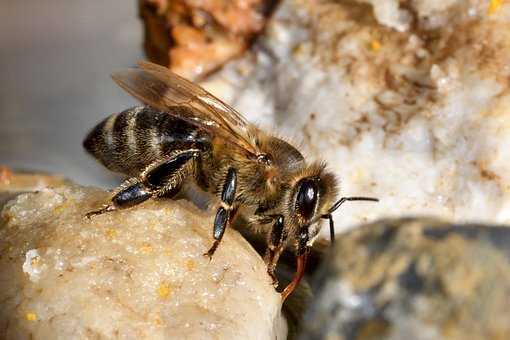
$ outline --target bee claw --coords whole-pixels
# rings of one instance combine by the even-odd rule
[[[210,262],[211,261],[214,254],[219,244],[219,243],[216,239],[213,244],[209,250],[205,253],[202,255],[209,257]]]
[[[204,255],[203,256],[208,258],[211,263],[212,260],[212,254],[208,253],[210,252],[206,252],[202,254]]]
[[[115,210],[115,207],[111,205],[107,204],[109,205],[104,205],[102,208],[97,210],[91,211],[85,214],[85,219],[86,217],[89,221],[90,220],[92,216],[101,215],[101,214]]]

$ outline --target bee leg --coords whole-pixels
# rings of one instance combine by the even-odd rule
[[[111,204],[104,204],[101,209],[96,209],[98,210],[91,211],[85,214],[85,216],[87,219],[91,219],[91,217],[96,215],[100,215],[107,212],[115,210],[115,207]]]
[[[111,211],[132,207],[141,203],[154,196],[164,196],[175,195],[178,191],[183,180],[189,173],[189,167],[185,166],[199,155],[199,151],[195,149],[190,149],[175,153],[170,157],[161,161],[158,161],[150,165],[144,170],[139,178],[134,178],[126,181],[112,198],[109,204],[98,210],[87,213],[85,217],[89,218],[95,215],[99,215]]]
[[[268,245],[265,256],[265,260],[267,264],[267,272],[273,281],[273,285],[278,286],[278,281],[274,272],[279,258],[283,250],[285,240],[287,236],[284,230],[284,219],[281,215],[277,217],[269,235]]]
[[[141,174],[141,181],[148,187],[155,191],[163,191],[170,192],[175,187],[179,186],[185,178],[190,174],[191,170],[189,165],[195,159],[200,156],[201,151],[197,149],[192,148],[173,152],[171,156],[167,158],[149,165]]]
[[[101,214],[119,209],[127,208],[141,203],[148,199],[152,196],[152,192],[136,179],[130,179],[123,184],[120,188],[121,188],[112,198],[109,204],[105,205],[100,209],[90,212],[85,215],[87,218],[91,218],[92,216]]]
[[[214,242],[211,247],[204,255],[209,257],[211,259],[217,248],[222,238],[227,227],[235,214],[233,214],[234,207],[233,206],[237,184],[237,175],[235,169],[231,168],[228,171],[223,187],[221,196],[222,206],[218,208],[214,222],[213,229],[213,234]]]

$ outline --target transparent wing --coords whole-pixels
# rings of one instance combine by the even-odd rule
[[[149,62],[141,61],[137,69],[129,69],[115,73],[111,76],[117,84],[140,101],[157,109],[177,116],[216,134],[241,147],[253,155],[257,155],[257,148],[250,140],[248,129],[249,124],[243,116],[235,110],[199,86],[173,73],[166,68]],[[185,116],[181,114],[177,115],[170,110],[174,106],[186,106],[191,109],[192,115]]]

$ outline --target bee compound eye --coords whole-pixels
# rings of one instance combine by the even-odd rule
[[[308,220],[312,218],[314,213],[318,198],[318,189],[316,181],[309,179],[302,179],[298,184],[298,189],[296,197],[295,209],[304,219]]]

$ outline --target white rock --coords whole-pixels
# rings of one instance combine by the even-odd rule
[[[35,282],[39,281],[41,274],[47,267],[47,265],[41,263],[41,258],[39,254],[37,249],[32,249],[27,251],[25,257],[25,261],[22,266],[22,269],[24,273],[28,274],[30,281]]]
[[[150,201],[132,209],[106,214],[87,220],[84,215],[107,201],[110,195],[99,190],[76,187],[62,187],[19,196],[5,206],[0,217],[0,325],[0,339],[21,339],[31,337],[38,339],[124,338],[129,339],[202,339],[206,338],[229,339],[283,339],[286,335],[286,324],[281,314],[281,298],[274,288],[261,258],[236,231],[228,230],[212,261],[202,254],[212,245],[212,214],[198,210],[188,201]]]
[[[455,222],[476,220],[492,223],[510,223],[510,150],[510,98],[508,91],[510,56],[510,6],[504,4],[490,9],[487,1],[411,1],[406,3],[417,15],[419,31],[401,20],[399,1],[361,1],[359,3],[288,1],[282,2],[253,53],[238,61],[233,61],[212,77],[214,81],[231,85],[229,91],[212,91],[223,97],[251,120],[279,131],[297,141],[307,156],[326,160],[341,181],[341,194],[347,196],[374,196],[381,199],[380,203],[351,203],[342,207],[336,214],[336,223],[340,230],[381,217],[409,215],[435,215]],[[434,40],[427,36],[427,29],[434,29]],[[251,71],[239,73],[240,66]],[[374,5],[373,12],[366,2]]]

